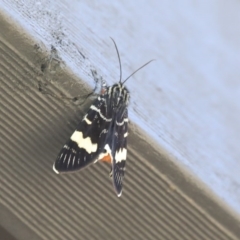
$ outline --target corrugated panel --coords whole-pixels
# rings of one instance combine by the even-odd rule
[[[14,227],[1,216],[0,224],[18,239],[26,239],[26,228],[32,233],[31,239],[162,239],[214,239],[218,240],[231,239],[237,239],[238,230],[238,222],[216,204],[216,209],[208,210],[214,207],[214,202],[210,199],[206,202],[206,206],[200,204],[185,190],[190,188],[193,193],[191,182],[187,186],[182,173],[167,170],[163,163],[169,163],[167,159],[139,137],[137,133],[132,131],[130,134],[128,162],[123,195],[120,199],[115,196],[110,179],[108,177],[109,167],[103,164],[97,164],[79,173],[67,175],[56,175],[52,170],[52,165],[61,147],[70,135],[81,118],[82,107],[43,94],[38,92],[37,81],[46,82],[46,75],[40,72],[41,62],[36,61],[36,66],[20,52],[21,42],[14,46],[9,43],[7,35],[0,38],[0,50],[1,56],[0,67],[1,89],[1,159],[0,164],[1,188],[0,207],[15,219]],[[53,85],[48,87],[56,93],[62,87],[59,82],[58,88]],[[29,51],[34,51],[33,43],[29,43]],[[69,75],[65,73],[60,77],[70,79]],[[224,217],[229,224],[224,225]],[[214,216],[213,211],[219,211]],[[199,197],[205,194],[199,193]],[[82,89],[82,94],[86,93]]]

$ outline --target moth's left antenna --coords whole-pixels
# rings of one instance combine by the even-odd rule
[[[119,62],[120,70],[120,78],[119,82],[121,83],[122,77],[122,69],[120,55],[116,44],[113,38],[110,37],[114,44],[117,52]]]

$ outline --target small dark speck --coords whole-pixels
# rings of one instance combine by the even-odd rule
[[[78,101],[78,97],[75,97],[71,100],[74,102]]]
[[[85,55],[81,52],[78,50],[79,54],[81,55],[83,59],[86,59]]]
[[[51,46],[51,50],[52,52],[57,51],[55,47],[52,45]]]
[[[44,72],[47,66],[48,65],[44,63],[42,64],[41,65],[41,71]]]

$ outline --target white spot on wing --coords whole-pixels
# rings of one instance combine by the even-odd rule
[[[128,132],[127,131],[124,135],[124,139],[125,138],[128,136]]]
[[[126,161],[127,151],[127,149],[125,148],[120,149],[117,153],[116,151],[115,157],[116,163],[123,161]]]
[[[71,140],[77,143],[79,148],[82,148],[86,150],[89,154],[93,152],[96,152],[97,150],[97,143],[93,144],[90,138],[90,137],[83,138],[83,136],[82,132],[76,131],[75,131],[71,137]]]
[[[83,119],[83,121],[84,121],[89,125],[93,124],[92,123],[92,121],[90,121],[87,117],[87,115],[85,115]]]

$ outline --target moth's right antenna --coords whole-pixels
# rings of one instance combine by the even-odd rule
[[[123,84],[132,76],[141,69],[153,61],[155,61],[155,59],[153,59],[149,61],[142,66],[136,70],[128,77],[124,80],[122,84]]]

